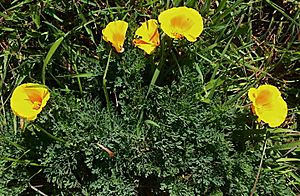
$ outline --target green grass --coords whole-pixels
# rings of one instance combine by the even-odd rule
[[[249,195],[251,191],[258,195],[300,194],[299,150],[300,88],[300,7],[297,1],[243,0],[197,1],[192,0],[156,1],[93,1],[88,0],[70,1],[20,1],[2,0],[0,4],[0,149],[0,194],[36,194],[40,192],[51,195],[75,194],[94,195],[101,193],[105,195],[147,195],[193,195],[197,194],[210,195]],[[197,42],[191,43],[185,40],[173,41],[165,35],[160,47],[150,56],[132,45],[133,33],[144,20],[158,17],[160,12],[168,8],[183,5],[197,9],[204,19],[204,30]],[[288,105],[288,117],[280,128],[272,129],[255,121],[256,117],[251,114],[247,94],[248,89],[266,83],[278,86]],[[19,124],[20,119],[12,114],[9,101],[14,88],[25,82],[45,83],[51,90],[50,101],[34,123],[28,123],[22,131]],[[102,38],[101,30],[110,22],[119,19],[129,22],[124,53],[118,54]],[[97,147],[97,143],[109,148],[116,153],[115,159],[109,158],[106,152]],[[260,174],[255,182],[259,170]]]

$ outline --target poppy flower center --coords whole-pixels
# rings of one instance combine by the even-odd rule
[[[113,35],[113,40],[118,43],[122,42],[124,40],[124,36],[120,34],[117,33]]]
[[[173,36],[174,34],[175,38],[180,39],[184,37],[182,34],[177,33],[173,33]]]
[[[192,26],[193,25],[191,19],[187,17],[181,15],[179,16],[173,17],[171,20],[171,24],[174,28],[184,32],[185,31],[189,30]]]
[[[40,109],[40,108],[42,104],[42,97],[38,94],[34,92],[30,92],[32,93],[26,96],[28,96],[30,101],[32,104],[32,109],[36,110]]]
[[[33,104],[33,109],[36,110],[40,109],[41,105],[41,102],[37,101],[34,101]]]
[[[113,39],[114,43],[113,43],[117,48],[117,49],[121,51],[122,49],[122,44],[124,40],[125,39],[123,35],[117,33],[113,35]]]
[[[266,90],[265,90],[261,92],[260,92],[258,96],[256,98],[256,103],[259,105],[264,105],[268,104],[271,100],[272,94],[270,91]]]

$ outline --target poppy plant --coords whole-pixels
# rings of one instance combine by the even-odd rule
[[[199,12],[194,9],[186,7],[176,7],[163,11],[158,17],[158,19],[162,29],[169,37],[179,39],[185,37],[188,41],[193,42],[197,41],[196,40],[200,35],[203,30],[203,21],[201,16]]]
[[[133,44],[143,50],[148,54],[150,54],[154,51],[156,47],[160,45],[160,36],[158,30],[157,20],[153,19],[151,19],[141,24],[143,25],[141,25],[136,31],[135,34],[136,39],[133,40]]]
[[[37,115],[41,112],[43,107],[45,107],[46,104],[50,97],[50,93],[46,87],[42,85],[34,83],[26,83],[24,84],[19,85],[21,86],[16,87],[12,94],[12,96],[10,100],[10,104],[12,109],[15,114],[16,115],[20,117],[28,120],[32,120],[36,119]]]
[[[248,96],[249,98],[252,102],[253,109],[255,113],[258,117],[258,121],[262,120],[264,122],[268,123],[270,127],[275,127],[279,126],[285,121],[287,114],[287,105],[286,103],[281,96],[281,94],[277,87],[270,85],[262,85],[257,88],[250,88],[248,92]]]
[[[128,23],[124,21],[119,20],[117,21],[111,22],[102,30],[103,38],[106,42],[110,42],[114,48],[115,48],[118,53],[122,53],[124,50],[123,45],[125,40],[126,32],[128,27]]]

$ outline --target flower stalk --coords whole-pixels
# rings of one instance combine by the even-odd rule
[[[51,134],[45,130],[45,129],[34,123],[31,123],[31,124],[37,131],[41,131],[42,132],[46,135],[52,139],[57,141],[59,142],[66,143],[66,141]]]
[[[109,98],[107,90],[106,81],[107,83],[106,77],[108,70],[110,62],[111,55],[112,51],[112,48],[109,53],[109,54],[106,66],[103,77],[103,89],[106,101],[108,113],[110,112],[110,105]]]
[[[144,105],[149,95],[153,89],[154,86],[157,80],[160,73],[165,62],[165,43],[164,34],[162,35],[161,48],[161,56],[160,61],[158,66],[155,70],[150,83],[147,93],[144,99]],[[141,123],[143,119],[144,111],[144,107],[142,107],[139,117],[139,119],[137,125],[136,132],[139,137],[141,134],[140,129]]]

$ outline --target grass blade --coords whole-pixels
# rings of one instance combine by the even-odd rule
[[[298,148],[294,151],[299,151],[300,149],[299,150],[300,145],[300,141],[294,141],[296,142],[292,142],[279,145],[274,146],[273,149],[282,150],[288,150],[292,148]]]
[[[278,162],[291,162],[298,161],[296,162],[300,161],[300,159],[296,158],[281,158],[275,161]]]
[[[46,67],[48,64],[53,55],[57,49],[59,45],[60,45],[64,38],[65,37],[60,37],[59,39],[55,41],[53,45],[51,47],[47,54],[46,58],[44,60],[42,71],[42,81],[44,85],[45,83],[45,79]]]

